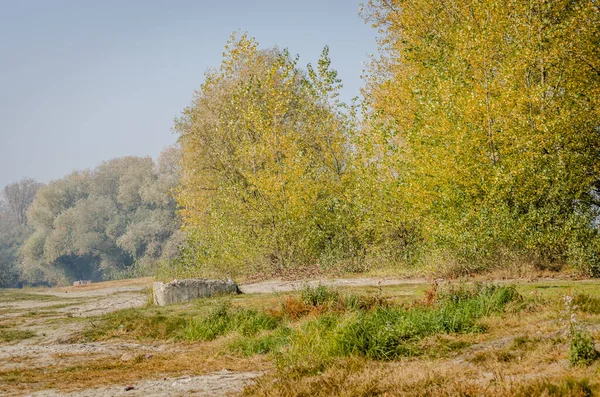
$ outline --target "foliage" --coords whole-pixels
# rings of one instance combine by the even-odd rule
[[[19,258],[19,249],[23,243],[31,234],[31,228],[28,226],[25,214],[32,202],[37,191],[41,184],[29,178],[25,178],[20,181],[5,186],[0,197],[0,288],[7,287],[16,287],[19,283],[20,279]]]
[[[233,37],[226,47],[223,61],[219,69],[208,72],[191,105],[185,109],[175,128],[180,135],[182,150],[182,184],[178,197],[189,242],[178,265],[184,267],[192,264],[200,273],[215,269],[232,274],[244,271],[273,270],[318,262],[329,253],[336,252],[336,257],[355,250],[351,234],[352,217],[350,205],[344,198],[344,182],[347,175],[347,148],[345,138],[350,129],[341,104],[335,99],[340,85],[337,73],[329,68],[330,62],[326,47],[316,69],[310,66],[306,72],[297,68],[298,58],[291,57],[287,50],[273,49],[259,50],[257,42],[246,35]]]
[[[18,182],[12,183],[4,187],[3,191],[5,200],[8,208],[14,219],[18,224],[23,225],[27,224],[26,212],[33,201],[37,191],[42,185],[42,184],[30,178],[24,178]]]
[[[440,1],[371,0],[363,10],[366,17],[380,32],[380,56],[372,59],[365,92],[368,112],[356,145],[364,185],[382,188],[371,189],[369,195],[379,197],[379,208],[372,213],[371,230],[383,237],[383,225],[400,236],[407,257],[426,251],[439,258],[464,264],[466,271],[477,271],[489,266],[519,260],[541,266],[569,264],[587,275],[598,275],[598,232],[594,221],[598,214],[600,95],[599,53],[600,17],[597,4],[592,1]],[[424,249],[414,249],[421,241]]]
[[[39,190],[28,213],[29,222],[34,231],[21,248],[23,259],[23,272],[30,281],[44,279],[51,282],[70,281],[74,279],[86,279],[99,280],[119,277],[135,268],[143,270],[152,266],[156,261],[169,259],[177,255],[180,242],[179,223],[176,213],[176,202],[168,193],[176,186],[178,179],[178,152],[176,148],[168,148],[160,156],[156,165],[151,158],[123,157],[106,162],[91,171],[75,172],[64,178],[50,183]]]

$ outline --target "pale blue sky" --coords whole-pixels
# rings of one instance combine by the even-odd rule
[[[375,49],[375,31],[363,22],[358,14],[360,0],[250,1],[128,0],[0,0],[0,187],[26,176],[45,182],[59,178],[76,169],[91,168],[105,160],[125,155],[156,156],[165,146],[175,142],[176,137],[171,131],[173,120],[191,100],[194,90],[198,88],[208,67],[219,65],[224,45],[233,31],[246,31],[257,39],[263,48],[275,45],[288,48],[292,54],[300,54],[302,65],[316,60],[325,45],[329,45],[333,64],[344,81],[343,100],[359,95],[361,65]]]

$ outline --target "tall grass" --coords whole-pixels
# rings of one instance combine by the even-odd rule
[[[244,336],[253,336],[262,331],[269,330],[273,330],[279,326],[281,321],[279,318],[262,312],[258,312],[253,310],[242,309],[232,310],[228,303],[219,305],[210,312],[208,316],[191,318],[187,324],[183,331],[183,338],[192,341],[210,341],[228,333],[237,332]]]
[[[461,333],[478,333],[486,330],[479,320],[484,317],[504,312],[510,303],[523,301],[514,287],[476,285],[471,287],[464,286],[442,292],[431,305],[415,305],[411,307],[389,306],[380,306],[370,310],[360,310],[343,315],[331,314],[306,321],[293,333],[288,350],[279,357],[279,368],[299,374],[315,373],[324,369],[331,360],[337,357],[355,356],[378,360],[390,360],[423,354],[419,342],[427,336],[438,334]]]

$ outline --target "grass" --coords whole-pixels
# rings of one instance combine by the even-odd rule
[[[33,293],[23,292],[22,290],[8,289],[4,290],[0,289],[0,303],[16,302],[27,301],[55,301],[61,299],[53,295],[49,295],[40,293]]]
[[[573,305],[577,306],[578,310],[585,313],[600,314],[600,296],[594,297],[588,294],[584,293],[575,293],[573,301]]]
[[[183,330],[183,338],[190,341],[210,341],[227,334],[236,332],[244,336],[253,336],[262,331],[271,330],[277,328],[280,324],[280,319],[274,316],[265,313],[247,309],[243,309],[231,310],[229,303],[218,305],[218,306],[209,313],[208,316],[191,318]]]
[[[179,334],[185,325],[187,320],[183,314],[175,315],[162,310],[154,310],[127,309],[107,314],[96,320],[90,320],[90,325],[81,335],[80,341],[95,341],[116,338],[146,340],[166,340],[176,338]]]
[[[589,335],[596,344],[600,335],[600,314],[597,310],[600,283],[554,280],[515,285],[466,283],[427,288],[425,284],[353,288],[305,287],[296,292],[280,294],[260,294],[213,298],[162,308],[150,306],[119,311],[98,317],[78,320],[87,324],[78,341],[134,340],[141,344],[169,343],[166,351],[153,351],[151,359],[138,354],[139,359],[121,363],[119,356],[69,357],[38,368],[34,357],[19,369],[0,369],[0,395],[3,391],[54,388],[70,390],[107,384],[127,384],[137,380],[206,373],[226,368],[232,370],[267,370],[268,374],[255,385],[247,388],[243,394],[262,396],[394,396],[431,395],[454,396],[478,395],[501,396],[558,395],[585,396],[600,393],[598,360],[575,366],[568,364],[572,341],[564,335],[565,326],[559,322],[562,295],[574,295],[578,321],[591,330]],[[55,322],[55,318],[29,318],[26,311],[13,321]],[[14,328],[12,322],[0,330]]]
[[[461,287],[440,294],[436,302],[429,304],[418,304],[407,307],[399,306],[390,306],[384,303],[344,314],[330,313],[305,322],[292,335],[289,348],[279,358],[278,367],[292,377],[318,373],[328,366],[335,359],[341,357],[363,357],[368,359],[388,361],[404,357],[418,356],[424,354],[425,350],[437,350],[438,346],[432,345],[430,338],[428,349],[422,343],[426,337],[441,334],[460,334],[479,333],[485,331],[486,327],[477,321],[485,316],[504,313],[509,304],[522,301],[522,297],[511,287],[477,285],[472,287]],[[464,342],[444,346],[442,350],[451,351],[466,346]]]
[[[0,328],[0,343],[5,342],[14,342],[31,338],[35,336],[35,332],[27,330],[10,329]]]
[[[29,363],[25,368],[13,369],[0,369],[0,394],[19,391],[18,395],[38,390],[56,389],[62,392],[106,385],[125,384],[135,383],[141,379],[157,379],[185,375],[198,375],[220,371],[224,368],[234,371],[261,371],[267,369],[268,365],[260,356],[241,360],[235,356],[219,354],[220,346],[209,343],[189,345],[182,349],[173,352],[155,353],[151,357],[124,362],[117,357],[95,357],[84,361],[72,362],[64,359],[56,360],[50,365],[42,367],[36,367],[35,363]]]

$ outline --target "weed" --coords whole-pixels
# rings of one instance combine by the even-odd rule
[[[595,349],[594,340],[586,329],[579,323],[575,316],[575,312],[578,308],[572,295],[564,295],[563,300],[564,306],[565,308],[562,313],[564,316],[562,320],[567,323],[569,336],[571,341],[570,346],[569,360],[572,366],[585,366],[590,364],[598,358],[600,354]]]
[[[575,366],[581,365],[585,366],[590,364],[598,358],[599,354],[595,349],[594,341],[589,333],[580,331],[576,331],[572,336],[571,341],[569,359],[570,363]]]

